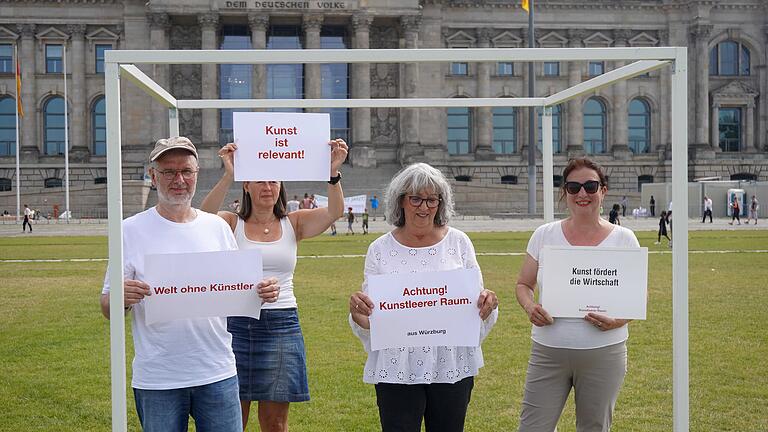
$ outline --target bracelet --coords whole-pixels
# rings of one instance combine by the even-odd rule
[[[342,175],[341,171],[337,171],[337,175],[333,177],[330,177],[328,184],[333,185],[335,185],[341,180],[342,176]]]

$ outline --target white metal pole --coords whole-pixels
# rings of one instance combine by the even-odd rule
[[[16,126],[16,146],[15,150],[16,156],[15,160],[16,164],[16,222],[18,223],[20,219],[20,213],[21,209],[20,200],[20,188],[21,184],[20,179],[20,134],[19,127],[20,129],[19,121],[20,93],[21,87],[18,85],[20,78],[21,80],[19,67],[18,48],[15,44],[14,49],[16,68],[16,81],[17,85],[16,94],[16,114],[15,118]]]
[[[687,110],[687,48],[676,48],[677,53],[672,76],[671,91],[672,124],[677,126],[672,128],[672,153],[673,251],[672,255],[673,275],[673,432],[687,432],[689,428],[689,342],[688,279],[688,178],[687,163],[688,159]]]
[[[542,119],[542,166],[543,192],[542,196],[543,202],[544,222],[546,223],[554,221],[554,197],[553,174],[553,154],[552,107],[547,106],[543,108]]]
[[[69,186],[70,188],[69,175],[69,156],[68,111],[67,79],[67,68],[66,41],[63,45],[63,68],[64,90],[64,97],[65,143],[64,155],[65,165],[65,209],[66,221],[68,224],[71,215],[70,210],[70,193]]]
[[[179,130],[179,126],[178,109],[176,108],[169,108],[168,112],[169,116],[169,136],[172,137],[176,136],[180,136]]]
[[[120,86],[118,64],[105,61],[105,90],[106,112],[108,194],[108,244],[110,263],[108,267],[110,292],[110,335],[112,419],[112,430],[122,432],[127,430],[126,376],[125,357],[125,334],[123,272],[122,205],[122,179],[120,107]]]

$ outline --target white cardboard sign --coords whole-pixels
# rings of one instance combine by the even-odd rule
[[[567,317],[582,318],[588,313],[593,312],[616,318],[646,320],[648,251],[645,247],[637,248],[579,247],[557,247],[545,246],[542,252],[542,288],[540,299],[542,306],[552,317]]]
[[[245,316],[259,319],[262,302],[257,292],[257,285],[262,279],[262,258],[259,250],[248,250],[192,253],[145,255],[145,282],[150,285],[151,295],[143,299],[147,324],[186,318]]]
[[[252,112],[233,112],[234,140],[238,147],[234,159],[235,181],[267,181],[272,180],[295,181],[327,181],[330,176],[331,149],[328,143],[330,139],[330,118],[328,113],[274,113]]]
[[[368,294],[374,304],[374,310],[370,318],[371,350],[380,350],[385,348],[419,346],[479,346],[481,321],[477,302],[480,292],[480,273],[475,269],[459,269],[457,270],[419,273],[375,275],[368,277]]]
[[[362,214],[366,210],[367,200],[367,195],[357,195],[355,196],[344,197],[344,212],[346,213],[348,208],[351,207],[353,208],[353,213],[358,214]],[[328,197],[320,195],[315,195],[316,200],[318,207],[324,208],[328,207]]]

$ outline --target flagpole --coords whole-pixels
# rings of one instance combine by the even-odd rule
[[[528,213],[532,215],[536,212],[536,154],[535,127],[536,127],[535,108],[531,106],[528,109],[529,113],[528,148]],[[534,15],[534,0],[528,0],[528,48],[535,48]],[[528,73],[529,77],[528,84],[528,96],[532,98],[535,97],[535,79],[534,62],[528,62]],[[547,182],[547,179],[542,180]]]
[[[66,40],[63,45],[63,67],[64,89],[64,105],[65,135],[65,147],[64,151],[65,161],[65,209],[66,221],[68,224],[71,215],[70,210],[70,194],[69,188],[70,184],[69,179],[69,154],[68,121],[68,110],[67,87],[67,71]]]
[[[21,210],[20,199],[20,139],[19,126],[20,86],[17,84],[16,99],[16,113],[15,117],[16,131],[16,147],[15,151],[16,155],[16,221],[18,223],[20,219],[20,212]],[[14,48],[14,54],[16,65],[16,82],[19,83],[20,78],[19,69],[18,47],[15,43]]]

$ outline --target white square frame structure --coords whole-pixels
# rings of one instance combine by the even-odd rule
[[[554,220],[554,203],[552,131],[552,106],[662,67],[672,67],[671,83],[672,165],[673,229],[676,234],[673,250],[673,424],[675,432],[689,431],[688,263],[687,82],[687,49],[683,47],[642,47],[638,48],[520,48],[498,49],[490,48],[458,50],[444,49],[262,50],[118,50],[105,52],[105,65],[108,201],[109,262],[122,264],[109,266],[110,300],[110,317],[124,317],[123,283],[121,119],[120,108],[120,79],[123,75],[168,109],[170,136],[179,135],[178,109],[260,108],[403,108],[489,107],[542,107],[543,205],[545,223]],[[546,97],[518,98],[441,98],[373,99],[236,99],[178,100],[137,68],[135,64],[268,64],[505,62],[588,61],[634,61],[626,65]],[[112,431],[127,430],[125,327],[125,319],[112,319],[110,323],[112,402]]]

